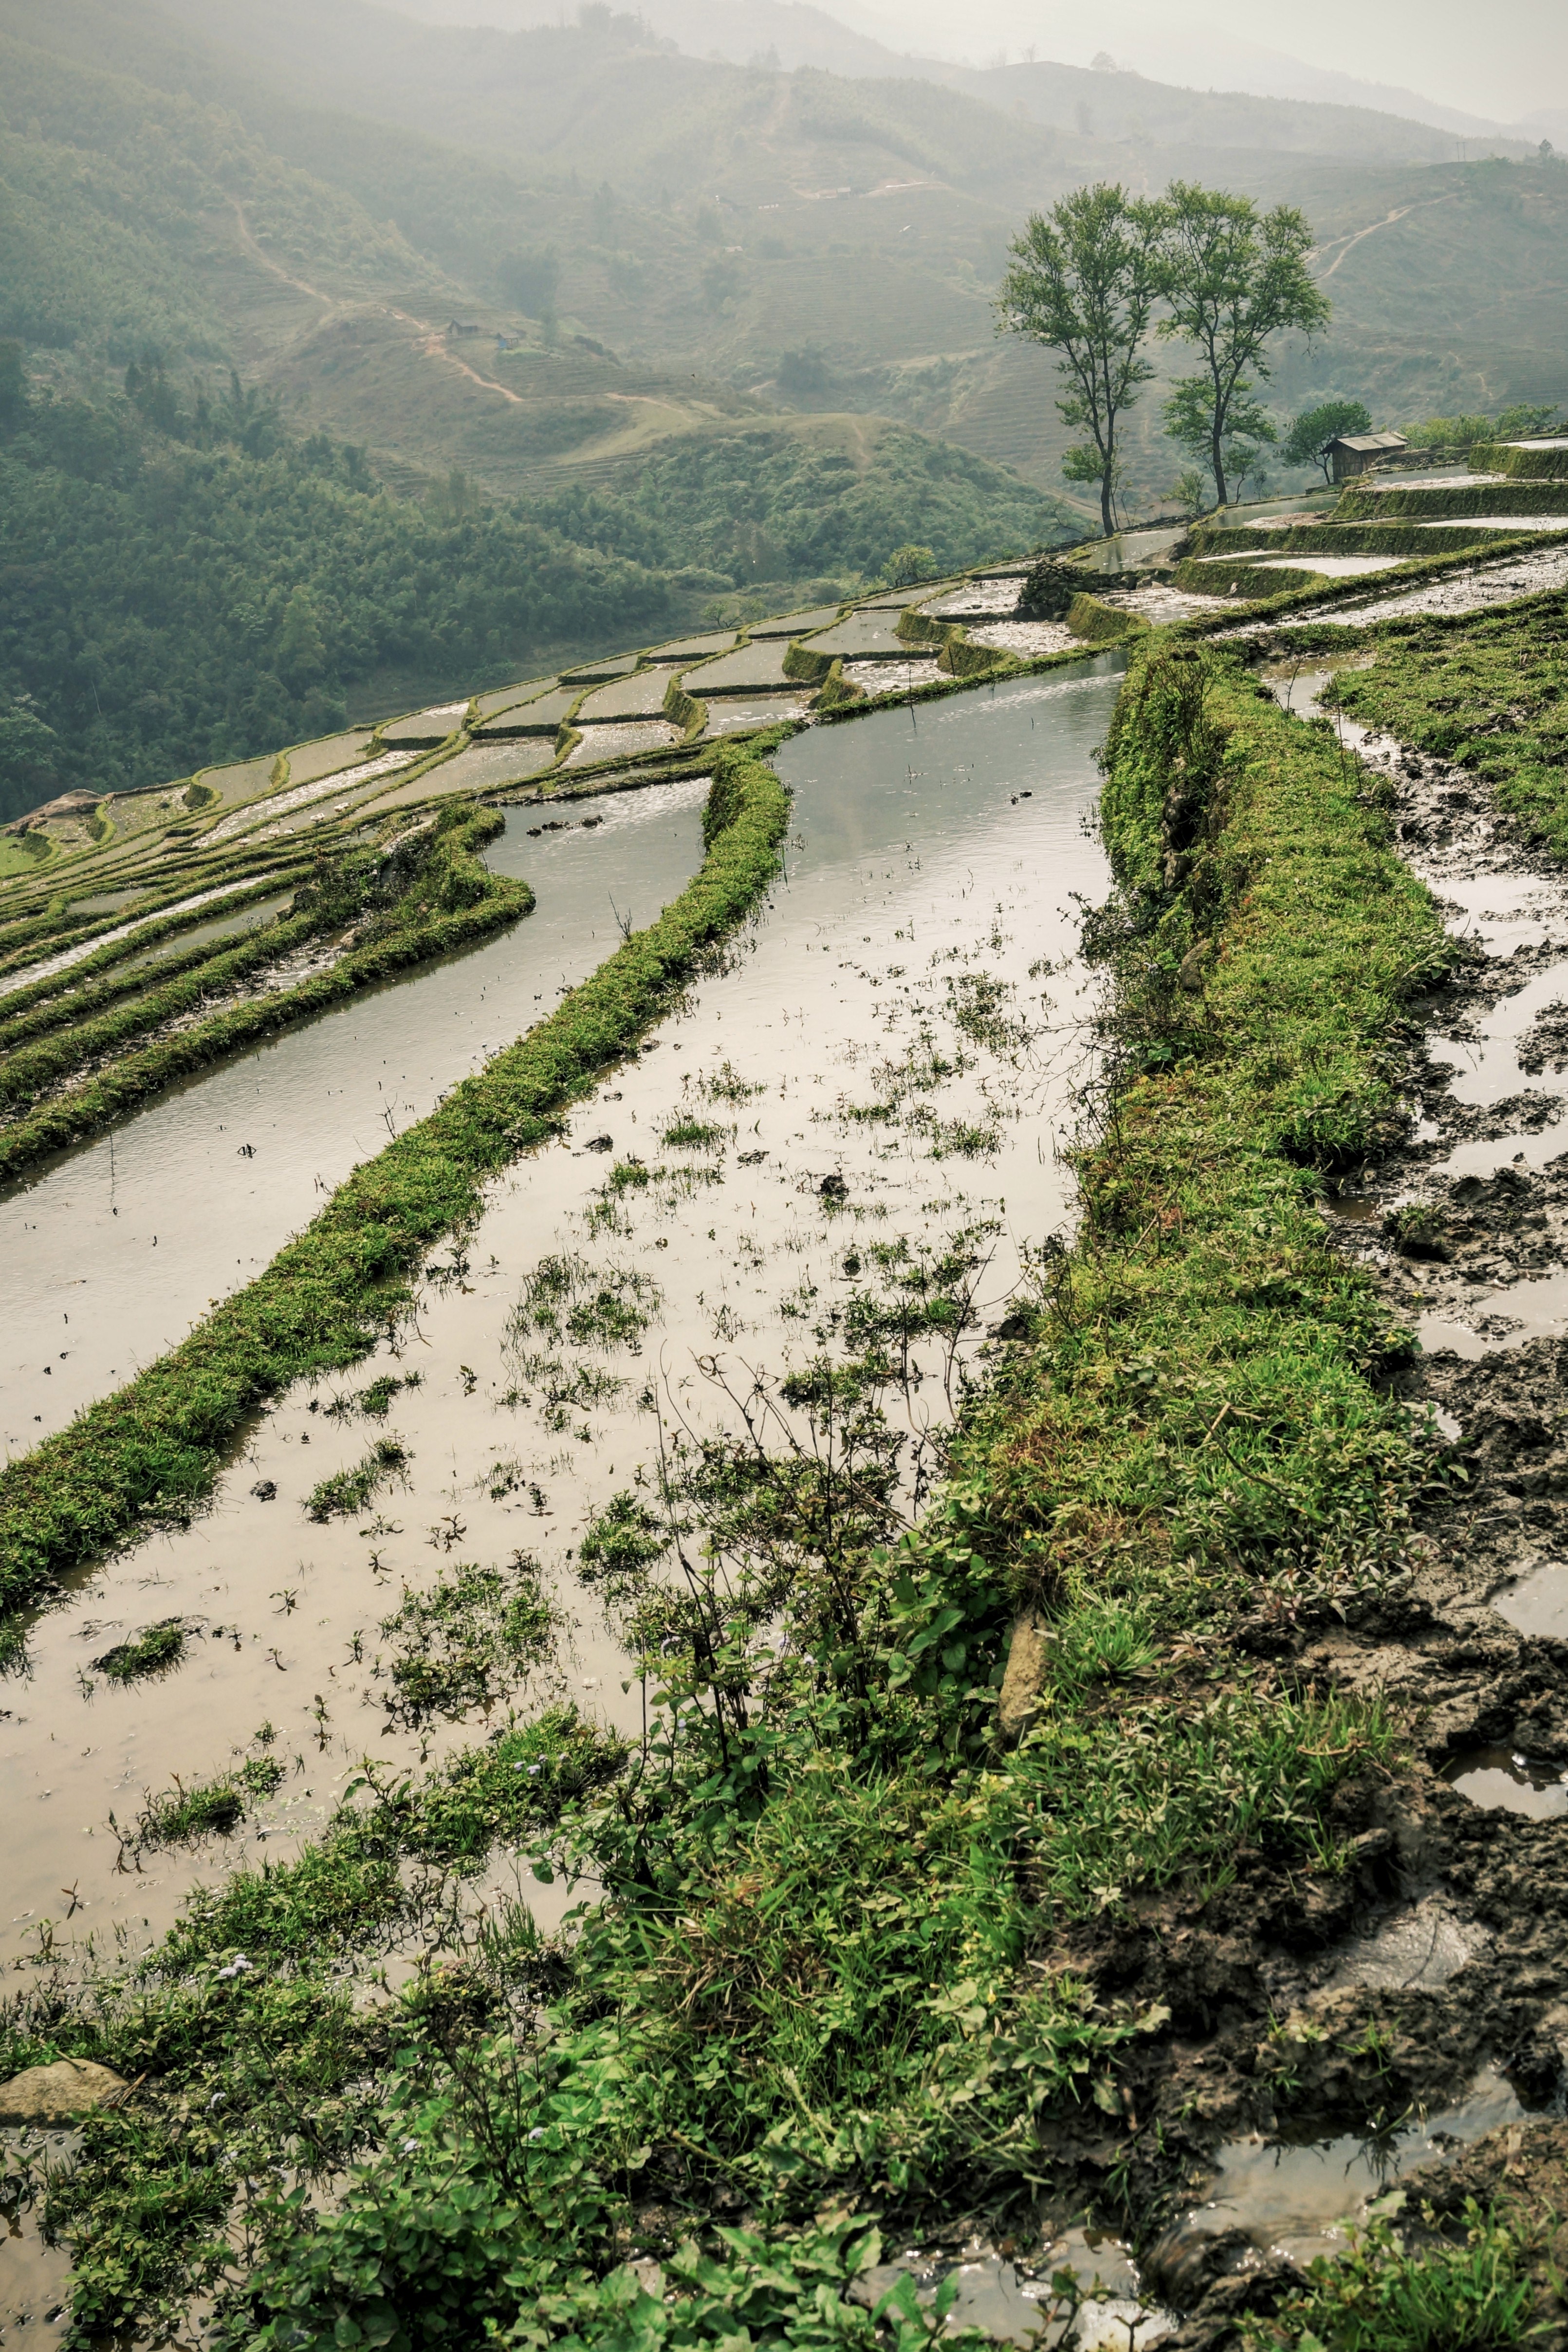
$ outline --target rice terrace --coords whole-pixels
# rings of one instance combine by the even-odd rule
[[[1370,11],[1345,72],[1288,57],[1285,13],[983,8],[975,26],[735,0],[552,15],[521,0],[0,1],[0,2346],[692,2351],[1455,2352],[1568,2345],[1568,326],[1560,278],[1568,176],[1550,133],[1568,50],[1476,60],[1447,11]]]

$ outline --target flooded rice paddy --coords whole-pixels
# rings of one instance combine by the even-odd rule
[[[784,1443],[812,1441],[784,1387],[790,1372],[872,1330],[895,1333],[889,1409],[909,1508],[931,1474],[958,1381],[1030,1274],[1034,1247],[1071,1214],[1054,1141],[1071,1126],[1089,1050],[1074,895],[1103,895],[1102,854],[1087,826],[1116,680],[1107,659],[1095,671],[806,732],[778,756],[795,797],[785,872],[754,925],[637,1056],[572,1115],[568,1133],[509,1172],[466,1244],[437,1254],[409,1323],[351,1376],[295,1390],[258,1420],[204,1517],[119,1556],[32,1627],[29,1673],[0,1683],[0,1754],[6,1775],[4,1949],[15,1955],[89,1936],[97,1950],[140,1950],[172,1921],[195,1876],[287,1849],[331,1809],[365,1757],[402,1769],[481,1737],[496,1709],[457,1727],[410,1729],[389,1702],[387,1619],[471,1563],[509,1574],[518,1555],[538,1559],[563,1624],[554,1656],[513,1699],[528,1712],[557,1695],[627,1730],[639,1725],[644,1696],[581,1558],[584,1532],[622,1497],[634,1514],[666,1454],[752,1414]],[[540,912],[489,948],[384,997],[383,1083],[363,1043],[364,1006],[343,1016],[333,1084],[358,1075],[358,1119],[328,1108],[319,1050],[268,1097],[254,1056],[121,1131],[112,1171],[100,1147],[8,1205],[35,1227],[32,1300],[68,1277],[81,1217],[90,1277],[74,1294],[89,1339],[77,1396],[101,1392],[110,1366],[154,1352],[226,1279],[211,1243],[262,1259],[310,1208],[310,1182],[375,1148],[378,1093],[401,1127],[560,982],[538,945],[568,888],[587,911],[613,871],[638,920],[672,895],[697,858],[696,806],[647,793],[617,805],[629,855],[612,868],[603,835],[508,836],[500,852],[540,890]],[[146,1798],[260,1757],[285,1768],[245,1828],[200,1850],[130,1848]],[[122,1278],[105,1226],[184,1236],[187,1301],[160,1299],[141,1262]],[[184,1646],[165,1673],[121,1684],[100,1663],[150,1627],[173,1625]],[[228,1179],[245,1140],[236,1205],[265,1177],[268,1139],[287,1186],[249,1210],[213,1198],[204,1229],[179,1204]],[[391,1465],[353,1508],[321,1507],[318,1491],[385,1442]],[[908,1339],[908,1302],[949,1295],[965,1328]],[[47,1221],[33,1202],[65,1173],[68,1185]],[[164,1150],[130,1139],[162,1119]],[[557,1896],[529,1886],[545,1921]]]
[[[530,878],[539,897],[535,913],[479,947],[370,991],[169,1092],[92,1144],[68,1152],[0,1194],[0,1436],[6,1458],[26,1449],[174,1345],[214,1300],[249,1281],[348,1175],[593,971],[618,941],[616,908],[642,926],[681,891],[700,860],[704,779],[592,800],[587,827],[571,805],[562,829],[536,832],[538,814],[518,808],[488,854],[492,867]]]

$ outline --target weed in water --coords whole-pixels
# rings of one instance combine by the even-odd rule
[[[92,1661],[93,1667],[112,1681],[123,1684],[170,1670],[184,1658],[187,1638],[183,1623],[175,1618],[153,1624],[126,1643],[119,1643]]]
[[[148,1799],[138,1817],[132,1841],[139,1848],[154,1849],[195,1842],[206,1835],[231,1833],[258,1801],[274,1794],[286,1777],[286,1768],[274,1757],[247,1759],[233,1769],[208,1781],[185,1785],[177,1781],[174,1790]]]
[[[1310,2264],[1308,2291],[1287,2299],[1274,2318],[1247,2324],[1242,2336],[1247,2352],[1485,2352],[1522,2342],[1531,2334],[1536,2294],[1526,2266],[1526,2249],[1516,2232],[1470,2200],[1464,2210],[1464,2235],[1457,2241],[1436,2235],[1431,2214],[1408,2243],[1394,2221],[1407,2201],[1401,2191],[1381,2200],[1367,2224],[1352,2232],[1348,2249],[1334,2260],[1320,2256]]]
[[[423,1594],[405,1587],[400,1606],[379,1628],[389,1649],[375,1661],[374,1673],[388,1683],[382,1703],[395,1721],[413,1728],[441,1716],[451,1721],[505,1695],[550,1654],[557,1621],[544,1595],[537,1565],[521,1552],[514,1555],[508,1572],[470,1563],[460,1564]]]
[[[308,1498],[305,1507],[310,1518],[322,1524],[334,1516],[353,1516],[362,1511],[386,1481],[405,1469],[411,1456],[398,1441],[389,1437],[377,1440],[371,1452],[356,1465],[320,1481]]]

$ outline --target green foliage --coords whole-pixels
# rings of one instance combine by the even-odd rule
[[[1520,2235],[1499,2218],[1467,2201],[1463,2239],[1457,2242],[1427,2234],[1408,2243],[1391,2218],[1406,2201],[1395,2192],[1337,2258],[1317,2257],[1310,2266],[1308,2290],[1287,2299],[1273,2320],[1247,2325],[1243,2335],[1247,2352],[1486,2352],[1521,2342],[1531,2334],[1535,2295]]]
[[[389,1436],[379,1439],[361,1462],[318,1483],[306,1502],[308,1516],[321,1524],[336,1516],[353,1516],[362,1511],[388,1478],[403,1471],[410,1456],[398,1440]]]
[[[693,881],[652,926],[626,942],[545,1021],[452,1092],[443,1105],[356,1172],[259,1278],[223,1304],[168,1356],[0,1475],[0,1605],[14,1606],[60,1569],[156,1518],[185,1517],[208,1493],[241,1421],[258,1401],[303,1375],[341,1369],[365,1354],[428,1247],[474,1213],[485,1179],[550,1131],[563,1107],[593,1084],[663,1011],[699,956],[742,918],[773,875],[788,803],[775,778],[741,745],[715,750],[715,789],[730,814]]]
[[[1295,418],[1279,453],[1284,463],[1295,466],[1319,465],[1326,483],[1331,478],[1331,460],[1324,454],[1325,445],[1335,436],[1372,432],[1373,422],[1370,411],[1360,401],[1340,398],[1321,404]]]
[[[1160,243],[1164,232],[1163,208],[1115,185],[1100,184],[1059,199],[1047,216],[1032,213],[1022,235],[1009,247],[1013,257],[997,301],[1003,327],[1058,352],[1058,373],[1067,389],[1055,404],[1068,428],[1088,433],[1089,441],[1069,452],[1068,478],[1100,481],[1102,526],[1108,537],[1115,528],[1112,501],[1117,477],[1119,418],[1136,403],[1138,390],[1155,372],[1142,352],[1161,280]]]
[[[889,556],[881,568],[883,583],[889,587],[899,588],[933,578],[938,569],[934,553],[929,546],[909,542],[898,548]]]
[[[540,646],[565,639],[655,636],[677,611],[668,580],[641,562],[576,544],[520,505],[453,515],[387,495],[367,472],[362,455],[320,435],[254,455],[222,433],[210,413],[171,415],[166,432],[150,425],[129,400],[37,399],[0,441],[0,500],[6,508],[9,563],[0,582],[0,688],[10,688],[9,719],[0,725],[4,817],[33,804],[46,755],[57,784],[144,785],[341,726],[346,689],[377,671],[400,665],[467,681],[524,668]]]
[[[426,1593],[405,1588],[400,1606],[379,1628],[391,1654],[376,1662],[389,1682],[383,1705],[396,1722],[414,1727],[441,1717],[453,1721],[504,1695],[549,1651],[557,1622],[542,1589],[536,1562],[517,1552],[508,1572],[469,1562],[445,1572]]]
[[[1405,428],[1405,436],[1411,446],[1418,447],[1443,447],[1464,451],[1495,437],[1492,420],[1484,415],[1432,417]]]
[[[124,1684],[168,1671],[184,1658],[187,1637],[184,1626],[178,1619],[159,1622],[126,1642],[116,1645],[92,1661],[93,1668],[113,1682]]]
[[[684,435],[612,473],[604,486],[567,488],[533,502],[530,510],[551,530],[645,566],[664,567],[710,594],[712,586],[775,583],[783,589],[878,572],[889,549],[913,543],[930,548],[937,572],[959,571],[1007,549],[1052,542],[1070,535],[1058,504],[981,457],[892,425],[872,427],[858,437],[855,451],[750,425],[710,439]]]
[[[1250,198],[1208,190],[1194,183],[1173,182],[1167,193],[1161,289],[1170,309],[1158,331],[1190,343],[1203,362],[1196,377],[1183,382],[1166,409],[1168,430],[1208,461],[1220,507],[1228,503],[1227,472],[1245,448],[1255,462],[1259,443],[1275,439],[1274,428],[1254,396],[1256,381],[1269,376],[1268,347],[1280,333],[1292,329],[1310,338],[1327,325],[1332,308],[1306,267],[1313,234],[1300,211],[1283,204],[1262,215]]]
[[[29,694],[23,690],[0,700],[0,819],[13,817],[48,796],[57,781],[56,759],[59,739],[38,716]]]
[[[274,1795],[286,1776],[286,1768],[275,1758],[264,1756],[247,1759],[233,1769],[206,1781],[177,1785],[174,1790],[149,1799],[139,1816],[133,1839],[137,1848],[156,1849],[186,1843],[213,1835],[227,1835],[236,1829],[257,1801]]]
[[[1464,767],[1490,785],[1503,806],[1559,856],[1568,856],[1568,797],[1563,782],[1568,755],[1568,609],[1560,592],[1522,601],[1501,610],[1449,621],[1436,616],[1385,623],[1377,633],[1377,660],[1368,670],[1341,672],[1331,692],[1336,705],[1366,724],[1389,728],[1403,741]]]
[[[584,1530],[578,1547],[579,1572],[584,1581],[600,1585],[612,1601],[625,1601],[642,1582],[649,1568],[668,1551],[672,1536],[668,1526],[627,1489],[615,1495],[606,1507]]]

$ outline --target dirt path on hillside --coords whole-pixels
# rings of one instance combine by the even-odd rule
[[[268,274],[291,289],[320,303],[331,312],[339,307],[335,299],[304,280],[291,275],[268,255],[254,236],[240,201],[232,197],[231,202],[236,219],[242,250]]]
[[[1427,199],[1424,204],[1413,204],[1392,209],[1385,216],[1342,238],[1331,240],[1313,253],[1309,259],[1317,259],[1338,245],[1342,247],[1335,259],[1324,272],[1318,282],[1322,283],[1336,273],[1352,250],[1363,241],[1380,231],[1407,217],[1415,211],[1452,200],[1448,195]]]

